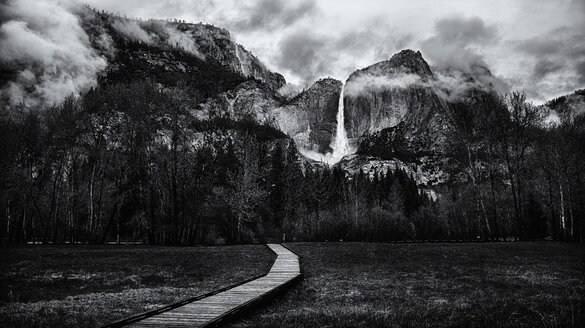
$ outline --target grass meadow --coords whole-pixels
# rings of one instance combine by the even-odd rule
[[[581,245],[546,242],[520,242],[516,243],[411,244],[337,243],[294,243],[286,245],[302,257],[304,280],[270,305],[260,309],[231,324],[231,328],[258,327],[517,327],[585,327],[585,249]]]
[[[0,248],[0,327],[82,327],[86,328],[97,327],[139,313],[218,289],[266,272],[273,262],[274,255],[265,245],[202,247],[181,248],[174,247],[131,246],[4,246]]]
[[[405,243],[391,244],[369,243],[292,243],[286,245],[302,257],[304,279],[283,295],[229,324],[231,328],[258,327],[542,327],[585,327],[585,249],[582,245],[550,242],[509,242],[505,243],[445,243],[419,244]],[[96,327],[128,316],[223,287],[265,272],[270,268],[274,255],[263,245],[213,247],[89,246],[7,246],[0,248],[0,321],[3,327]]]

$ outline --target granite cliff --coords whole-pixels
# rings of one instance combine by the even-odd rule
[[[287,84],[282,74],[272,72],[254,55],[235,41],[229,32],[225,29],[202,23],[188,23],[181,21],[145,20],[136,20],[87,9],[79,13],[80,19],[93,47],[108,60],[108,66],[103,76],[118,79],[131,73],[130,78],[143,78],[161,74],[156,71],[167,72],[166,77],[175,72],[174,78],[178,80],[184,79],[191,80],[192,75],[200,75],[198,79],[212,84],[222,80],[223,76],[230,73],[242,79],[256,79],[266,84],[275,90]],[[160,80],[166,84],[177,82],[170,78]]]
[[[326,78],[316,82],[309,88],[299,94],[282,107],[275,109],[275,117],[281,130],[286,133],[296,141],[298,146],[305,148],[324,154],[331,151],[331,144],[336,128],[336,120],[342,83],[336,79]]]

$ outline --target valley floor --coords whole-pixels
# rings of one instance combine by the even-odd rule
[[[582,245],[550,242],[511,242],[507,243],[423,244],[329,243],[294,243],[286,245],[302,257],[301,263],[305,278],[285,294],[258,310],[231,324],[231,328],[256,327],[439,327],[581,327],[585,322],[585,249]],[[141,312],[238,282],[267,271],[275,256],[263,245],[185,248],[141,246],[0,246],[0,321],[3,327],[96,327]]]
[[[97,327],[136,314],[221,288],[267,272],[276,256],[264,245],[239,246],[195,247],[188,248],[141,246],[51,246],[29,245],[25,246],[0,246],[0,322],[2,327]]]
[[[585,323],[585,248],[580,245],[548,242],[519,242],[515,243],[416,244],[330,243],[294,243],[286,245],[303,258],[301,262],[305,275],[304,280],[270,305],[232,324],[231,328],[256,327],[492,327],[583,327]]]

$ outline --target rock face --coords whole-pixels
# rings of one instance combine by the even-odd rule
[[[359,145],[355,155],[347,156],[340,162],[340,166],[348,173],[361,170],[370,174],[401,168],[412,174],[420,185],[432,185],[444,182],[448,177],[441,169],[444,165],[445,142],[451,126],[447,106],[444,100],[436,94],[435,77],[420,53],[405,49],[389,60],[375,64],[350,75],[346,84],[345,103],[346,128],[350,138],[357,140]]]
[[[206,24],[195,24],[181,23],[176,26],[178,30],[184,31],[190,34],[195,42],[200,52],[207,57],[214,59],[223,65],[230,68],[234,72],[238,73],[246,77],[251,77],[266,83],[273,89],[278,89],[286,84],[284,77],[280,74],[272,72],[266,68],[264,64],[256,57],[242,46],[234,41],[229,32],[225,29]]]
[[[298,148],[324,155],[332,152],[331,143],[335,136],[342,82],[331,78],[322,79],[287,102],[275,92],[286,83],[282,75],[270,71],[253,54],[235,42],[227,30],[210,25],[160,21],[137,21],[102,13],[93,12],[81,18],[93,46],[108,59],[109,66],[104,76],[105,81],[152,79],[163,85],[179,86],[192,91],[198,105],[192,109],[193,115],[202,120],[218,117],[239,120],[249,119],[259,124],[277,128],[296,141]],[[438,83],[441,77],[460,78],[470,85],[477,85],[484,81],[451,72],[433,72],[420,53],[410,50],[403,50],[391,58],[352,73],[345,82],[343,102],[346,132],[352,146],[357,145],[357,152],[338,164],[349,172],[361,169],[372,171],[393,168],[408,168],[422,184],[440,183],[446,179],[438,169],[445,154],[444,145],[451,125],[447,100],[459,93]],[[490,78],[489,70],[477,68],[477,75]]]
[[[434,75],[420,53],[409,50],[405,50],[393,56],[390,60],[378,63],[351,74],[344,87],[344,104],[345,126],[352,143],[358,145],[356,153],[345,157],[339,164],[347,173],[357,173],[360,169],[371,174],[379,171],[400,168],[412,173],[420,184],[432,185],[444,182],[448,177],[440,168],[444,166],[444,149],[447,133],[451,127],[447,104],[436,92]],[[319,81],[283,106],[274,110],[274,117],[280,129],[294,139],[298,146],[323,154],[331,151],[330,145],[336,131],[336,120],[342,83],[336,80],[327,78]]]
[[[381,62],[355,72],[347,79],[345,97],[345,125],[349,138],[358,138],[366,134],[371,134],[386,128],[395,126],[402,122],[406,122],[408,126],[415,128],[425,124],[444,111],[445,107],[429,83],[433,80],[433,74],[430,68],[420,53],[409,50],[403,50],[387,61]]]
[[[273,127],[278,127],[274,113],[274,109],[280,106],[282,101],[274,90],[265,84],[255,80],[251,80],[238,85],[235,89],[222,93],[200,105],[198,109],[191,112],[199,119],[206,120],[214,116],[236,120],[244,120],[249,119],[263,125],[269,125]]]
[[[195,24],[176,21],[149,20],[142,21],[125,18],[106,13],[95,12],[88,9],[80,14],[80,20],[94,48],[102,55],[108,59],[107,75],[125,75],[139,69],[141,74],[135,74],[131,77],[152,77],[155,71],[173,72],[177,75],[185,73],[198,76],[197,80],[203,78],[205,82],[225,84],[224,79],[228,72],[240,77],[242,80],[255,79],[263,82],[273,90],[277,90],[286,84],[284,77],[267,69],[261,61],[241,45],[235,42],[229,32],[225,29],[202,23]],[[202,74],[203,71],[217,72],[217,74]],[[185,78],[176,76],[169,79],[181,80]],[[165,77],[161,82],[167,84],[169,78]],[[230,81],[235,79],[230,77]]]
[[[373,179],[375,174],[385,174],[389,171],[395,172],[398,168],[413,177],[417,184],[422,189],[432,189],[433,186],[447,182],[449,175],[441,168],[446,165],[445,159],[436,161],[423,157],[421,162],[414,162],[404,161],[397,158],[389,159],[384,159],[373,156],[366,156],[354,154],[346,156],[339,164],[347,174],[352,175],[359,173],[360,169],[366,175]]]
[[[295,97],[286,105],[275,110],[275,116],[281,130],[293,138],[294,138],[298,146],[313,150],[324,154],[331,151],[330,145],[336,129],[336,120],[342,83],[336,79],[326,78],[318,81],[308,89]]]
[[[379,131],[361,138],[357,152],[352,155],[345,156],[339,164],[346,173],[353,174],[362,171],[371,176],[377,173],[384,173],[388,170],[402,169],[413,176],[419,186],[425,188],[431,188],[436,185],[448,182],[449,176],[445,170],[448,166],[448,159],[445,149],[445,133],[428,126],[426,131],[413,131],[408,129],[405,123],[401,121],[399,125]]]

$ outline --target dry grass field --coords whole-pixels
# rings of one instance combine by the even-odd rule
[[[186,248],[170,247],[133,246],[3,246],[0,250],[0,327],[97,327],[125,317],[224,287],[266,272],[273,262],[274,255],[266,246],[260,245],[245,246],[197,247]]]
[[[547,242],[513,243],[417,244],[337,243],[294,243],[286,245],[302,257],[304,280],[282,296],[230,324],[232,328],[255,327],[561,327],[582,327],[585,321],[585,249],[581,245]],[[96,327],[127,316],[226,286],[265,272],[269,269],[274,256],[264,245],[249,246],[203,247],[186,248],[137,246],[27,246],[0,248],[0,321],[3,327]]]
[[[581,245],[546,242],[522,242],[515,243],[421,244],[320,243],[295,243],[286,245],[301,256],[305,276],[303,281],[269,306],[261,309],[232,324],[231,328],[258,327],[518,327],[585,327],[585,250]]]

